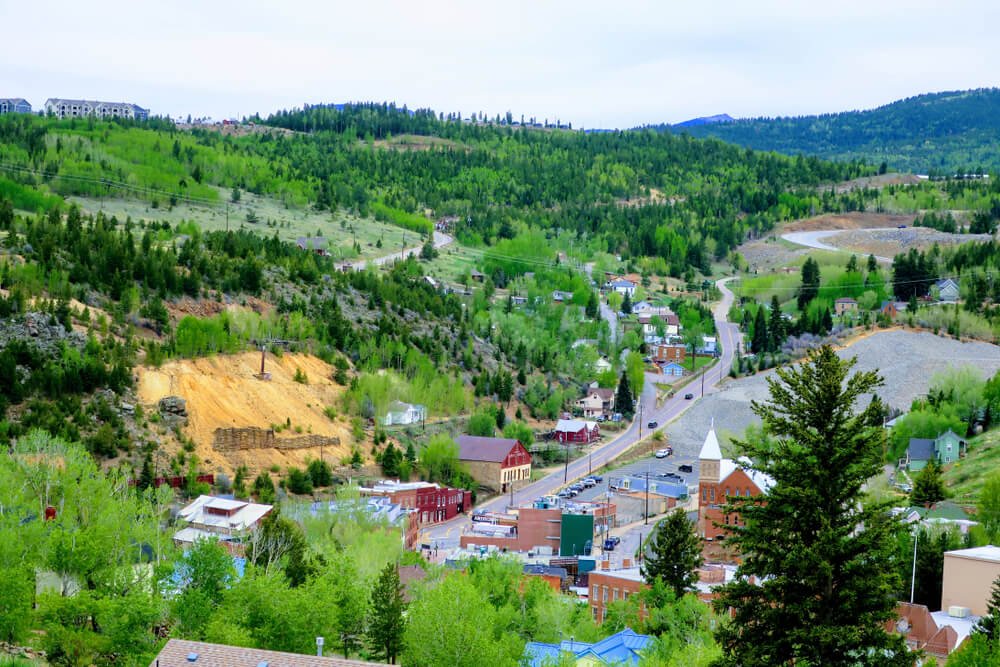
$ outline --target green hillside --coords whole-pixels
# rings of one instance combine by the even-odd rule
[[[970,440],[967,456],[944,470],[943,478],[947,486],[949,496],[959,502],[973,504],[977,501],[986,479],[1000,469],[1000,431],[993,430]]]
[[[889,169],[917,173],[950,175],[1000,169],[1000,88],[986,88],[977,90],[931,93],[900,100],[874,109],[798,117],[758,118],[682,127],[663,128],[701,138],[715,137],[724,141],[760,150],[771,150],[790,155],[803,154],[837,160],[862,160],[874,164],[886,163]]]

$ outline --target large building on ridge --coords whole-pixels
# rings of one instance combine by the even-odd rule
[[[725,537],[725,525],[742,525],[739,515],[724,512],[724,507],[729,501],[730,496],[752,497],[765,494],[774,483],[772,477],[749,468],[750,460],[745,458],[737,460],[723,458],[718,440],[713,426],[708,433],[700,453],[698,534],[704,539],[713,540]]]

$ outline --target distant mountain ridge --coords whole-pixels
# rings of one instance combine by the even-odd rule
[[[692,127],[711,124],[729,122],[736,120],[725,113],[708,116],[698,117],[675,124],[673,127]]]
[[[874,109],[809,116],[726,120],[726,114],[695,119],[674,125],[658,125],[657,129],[700,137],[715,137],[724,141],[760,150],[771,150],[791,155],[803,154],[838,160],[863,160],[877,165],[885,161],[890,169],[917,173],[944,174],[1000,170],[1000,88],[983,88],[974,90],[930,93],[904,99]],[[711,120],[721,117],[723,122]]]

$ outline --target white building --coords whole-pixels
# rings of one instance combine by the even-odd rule
[[[187,546],[202,538],[211,537],[225,538],[242,536],[256,527],[264,517],[272,511],[273,507],[269,505],[202,495],[178,512],[178,519],[188,524],[174,535],[174,541],[183,546]]]
[[[423,405],[406,403],[399,401],[394,401],[390,405],[383,422],[385,426],[400,425],[409,425],[422,422],[426,419],[426,407]]]
[[[61,119],[92,116],[102,119],[110,119],[117,118],[135,120],[147,120],[149,116],[149,110],[130,103],[50,98],[45,103],[45,113],[53,115]]]

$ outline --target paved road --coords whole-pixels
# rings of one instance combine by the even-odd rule
[[[845,231],[854,231],[852,230],[821,230],[819,231],[813,231],[791,232],[782,235],[782,238],[793,243],[804,246],[817,249],[839,252],[848,252],[843,249],[824,243],[823,239],[839,234]],[[871,228],[864,231],[890,231],[897,228]],[[876,256],[877,261],[891,263],[893,259],[885,257]]]
[[[614,439],[596,448],[587,456],[570,462],[568,469],[558,470],[519,490],[479,505],[479,508],[489,511],[502,511],[512,502],[517,506],[557,491],[566,484],[587,476],[591,469],[597,469],[621,455],[640,439],[640,432],[648,435],[647,421],[658,421],[660,428],[683,413],[694,401],[684,399],[681,393],[657,407],[655,381],[662,376],[648,374],[640,400],[641,412],[625,431]],[[732,279],[723,279],[716,283],[724,297],[713,309],[721,355],[719,361],[704,374],[704,395],[717,391],[716,385],[728,376],[741,335],[736,325],[725,320],[735,297],[725,284]],[[456,546],[463,528],[472,520],[465,516],[460,516],[450,521],[422,531],[422,542],[434,541],[444,547]],[[701,382],[688,385],[697,398],[701,392]]]
[[[612,309],[603,301],[599,301],[599,309],[601,317],[607,321],[610,329],[610,341],[613,347],[617,344],[618,336],[618,320],[617,313]],[[584,267],[588,276],[593,280],[593,275],[594,263],[587,263]]]
[[[352,269],[360,271],[364,270],[370,266],[379,266],[399,260],[401,260],[413,255],[419,254],[423,247],[422,244],[404,250],[375,258],[367,260],[361,260],[351,263]],[[434,231],[433,236],[434,240],[433,243],[434,247],[439,249],[450,244],[454,241],[453,237],[442,232]]]

